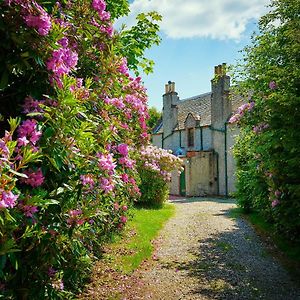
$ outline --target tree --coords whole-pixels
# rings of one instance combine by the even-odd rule
[[[149,129],[149,133],[151,133],[154,128],[157,124],[161,117],[162,117],[161,112],[158,111],[157,108],[153,107],[148,108],[149,118],[147,121],[147,125]]]
[[[257,209],[267,218],[275,223],[277,230],[292,239],[299,239],[300,223],[300,159],[300,125],[299,121],[300,113],[300,2],[296,0],[274,0],[270,6],[271,11],[261,18],[259,22],[259,34],[252,37],[252,45],[244,49],[244,62],[236,66],[236,80],[238,84],[240,93],[246,97],[251,92],[248,108],[238,112],[232,120],[239,123],[241,133],[234,148],[235,156],[237,160],[238,195],[241,206],[248,209]]]

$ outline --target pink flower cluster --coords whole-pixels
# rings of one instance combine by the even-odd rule
[[[19,195],[12,194],[14,193],[10,191],[7,191],[9,192],[3,190],[1,191],[0,189],[0,209],[7,208],[13,208],[16,204],[17,198],[18,200]]]
[[[261,123],[253,127],[253,129],[254,133],[258,134],[265,130],[269,128],[269,124],[265,123]]]
[[[0,155],[3,159],[7,160],[10,154],[9,148],[8,148],[7,144],[7,140],[3,139],[0,139]]]
[[[271,81],[270,83],[269,81],[269,87],[271,90],[275,90],[277,87],[277,85],[275,81]]]
[[[74,51],[73,51],[69,48],[68,47],[68,41],[66,37],[62,40],[64,41],[60,40],[60,44],[62,44],[62,48],[53,51],[52,56],[47,62],[47,68],[48,70],[53,72],[55,78],[57,79],[66,74],[69,74],[71,70],[75,69],[76,66],[78,61],[78,54]]]
[[[113,191],[115,187],[114,182],[113,182],[111,177],[109,178],[104,177],[100,179],[100,187],[106,194]]]
[[[38,207],[36,206],[28,205],[24,205],[23,207],[22,205],[22,209],[23,211],[25,216],[28,217],[32,218],[34,213],[38,212]]]
[[[273,192],[271,191],[270,199],[272,200],[271,204],[272,208],[273,208],[280,204],[280,200],[279,200],[282,195],[282,192],[279,190],[275,190],[275,192]],[[274,198],[275,196],[275,200]]]
[[[114,173],[115,167],[116,169],[116,164],[113,159],[113,154],[107,153],[109,154],[105,154],[99,153],[96,155],[98,158],[98,165],[100,169],[104,171],[108,171],[109,175],[113,175]]]
[[[80,178],[81,182],[83,185],[88,187],[88,189],[93,189],[95,184],[95,182],[92,176],[93,175],[88,174],[86,175],[80,175]]]
[[[81,214],[82,216],[82,211],[81,209],[78,209],[74,210],[70,210],[68,214],[69,217],[67,219],[67,224],[72,225],[82,225],[84,222],[85,221],[84,218],[80,218]]]
[[[106,8],[106,4],[104,0],[93,0],[92,2],[92,6],[98,13],[99,17],[102,22],[106,22],[110,20],[111,16],[110,13],[105,10]],[[103,24],[101,25],[93,18],[91,22],[92,25],[99,28],[101,32],[105,33],[110,37],[114,36],[113,35],[114,30],[111,23]]]
[[[105,103],[110,104],[121,110],[125,108],[125,105],[122,98],[111,98],[113,99],[106,98],[104,101]]]
[[[117,146],[117,150],[120,154],[124,156],[128,156],[128,145],[123,143],[122,143]]]
[[[123,74],[127,76],[129,76],[129,70],[127,64],[127,60],[128,59],[124,58],[121,61],[121,63],[118,68],[118,71]]]
[[[41,168],[39,168],[39,169],[35,171],[31,169],[27,170],[26,170],[23,172],[28,178],[21,179],[22,182],[29,185],[33,187],[37,187],[42,185],[44,181],[45,178],[44,177]]]
[[[35,99],[30,96],[29,96],[25,98],[23,106],[23,113],[27,114],[30,113],[34,113],[38,112],[42,113],[43,111],[43,110],[40,106],[43,102],[44,101],[39,101]]]
[[[49,31],[50,31],[52,26],[51,22],[51,18],[49,14],[35,1],[19,0],[8,0],[5,2],[9,5],[13,4],[22,6],[22,12],[24,20],[24,21],[28,27],[31,27],[36,29],[41,36],[45,36],[48,35]]]
[[[32,6],[30,8],[28,5],[28,13],[33,10],[33,14],[29,14],[24,17],[25,22],[27,26],[37,29],[38,33],[43,36],[47,35],[51,29],[52,24],[51,23],[51,18],[43,8],[38,4],[34,1],[30,1],[32,2]]]
[[[127,157],[122,157],[118,159],[118,162],[125,167],[129,169],[133,169],[134,165],[135,167],[135,162],[134,160]]]
[[[182,170],[182,160],[174,155],[169,151],[164,149],[158,148],[155,146],[150,145],[141,149],[141,156],[143,164],[143,167],[149,170],[156,172],[163,180],[167,181],[171,181],[171,172],[174,170],[178,170],[179,174]]]
[[[236,123],[238,123],[242,118],[245,114],[247,112],[248,112],[252,111],[255,106],[255,102],[251,101],[253,102],[247,103],[246,103],[242,105],[237,109],[236,113],[232,116],[231,117],[228,122],[231,124]]]
[[[93,0],[92,3],[92,7],[98,12],[100,20],[102,21],[106,21],[110,19],[110,13],[106,11],[105,12],[106,6],[106,4],[104,0]]]
[[[42,134],[42,132],[37,130],[37,121],[33,119],[29,119],[27,120],[26,120],[19,126],[18,131],[18,146],[25,146],[28,144],[32,145],[30,146],[35,146],[37,142],[40,138]]]

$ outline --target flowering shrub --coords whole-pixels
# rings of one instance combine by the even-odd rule
[[[238,198],[241,206],[248,210],[255,209],[262,213],[266,218],[274,223],[278,231],[291,239],[299,239],[300,225],[300,209],[299,200],[300,196],[299,165],[300,149],[299,145],[300,135],[300,125],[299,121],[300,113],[300,78],[299,59],[300,44],[296,37],[300,29],[298,16],[296,12],[299,11],[299,2],[295,0],[277,0],[272,2],[272,11],[260,19],[260,35],[254,37],[252,46],[246,48],[245,57],[245,63],[238,73],[237,80],[241,88],[240,92],[246,94],[251,91],[252,102],[245,105],[231,118],[231,122],[238,122],[241,132],[234,149],[235,156],[237,160]],[[253,107],[249,110],[251,103],[253,103]]]
[[[121,47],[125,36],[114,31],[112,24],[114,19],[128,11],[128,3],[123,1],[84,0],[76,1],[41,1],[7,0],[0,5],[2,20],[0,25],[1,41],[1,54],[0,113],[4,120],[1,124],[0,153],[0,297],[7,299],[68,299],[79,289],[90,272],[93,256],[97,254],[103,242],[123,227],[127,220],[128,206],[141,195],[138,186],[139,180],[136,165],[140,147],[148,143],[146,121],[148,117],[146,92],[139,77],[131,77],[126,62],[126,51]],[[151,21],[146,18],[151,35],[139,37],[147,40],[148,47],[152,44],[151,40],[158,30],[151,28]]]
[[[181,159],[172,154],[170,150],[165,150],[151,145],[141,148],[141,159],[138,167],[141,178],[140,190],[142,195],[139,201],[146,203],[151,205],[158,206],[162,205],[167,199],[169,192],[169,188],[168,184],[171,180],[171,172],[176,170],[180,173],[183,169]]]

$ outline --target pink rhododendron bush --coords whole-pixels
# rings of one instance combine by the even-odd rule
[[[183,163],[181,159],[172,154],[170,150],[161,149],[155,146],[149,145],[141,148],[141,159],[138,164],[138,168],[141,179],[140,189],[142,195],[138,202],[150,205],[160,206],[167,200],[169,193],[169,186],[168,184],[171,180],[171,172],[176,170],[180,173],[183,169],[182,165]]]
[[[300,121],[300,62],[299,57],[300,45],[299,34],[300,30],[299,15],[299,0],[277,0],[272,2],[271,11],[260,19],[260,34],[253,37],[253,43],[245,49],[245,55],[243,63],[236,68],[236,80],[239,87],[239,92],[247,97],[251,90],[251,98],[248,103],[242,105],[231,118],[228,122],[237,124],[240,128],[240,134],[234,147],[234,152],[237,163],[237,198],[241,207],[249,211],[254,210],[261,214],[267,220],[274,224],[274,230],[294,241],[300,242],[300,159]]]
[[[127,220],[128,207],[140,196],[139,179],[136,163],[139,158],[140,148],[148,143],[147,125],[147,97],[140,77],[131,77],[128,68],[137,69],[140,61],[148,68],[143,57],[144,50],[159,40],[156,34],[159,27],[151,21],[159,17],[153,13],[140,17],[138,26],[120,34],[115,31],[112,25],[114,19],[129,12],[127,1],[82,0],[78,1],[41,1],[7,0],[1,2],[0,35],[1,39],[0,54],[0,276],[0,298],[11,299],[70,299],[79,291],[90,272],[93,260],[106,240],[115,232],[123,228]],[[136,41],[136,34],[140,39],[140,47]]]

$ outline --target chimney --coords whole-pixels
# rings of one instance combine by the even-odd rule
[[[211,80],[212,92],[212,103],[211,107],[212,125],[217,128],[222,128],[230,115],[232,110],[231,105],[231,101],[229,100],[230,78],[226,73],[227,70],[226,63],[221,64],[214,67],[215,74],[214,75],[214,79]]]
[[[175,93],[175,82],[168,81],[168,82],[165,86],[165,94],[171,93]]]
[[[214,73],[215,77],[226,76],[227,74],[226,75],[227,71],[227,68],[226,63],[222,63],[222,65],[218,65],[214,67]]]
[[[176,126],[178,122],[178,110],[177,105],[179,101],[178,93],[175,90],[175,82],[169,81],[168,82],[165,86],[165,93],[163,96],[163,117],[162,115],[163,120],[164,136],[167,136],[171,134]],[[168,141],[166,141],[166,147],[170,149],[171,145],[168,145]]]

